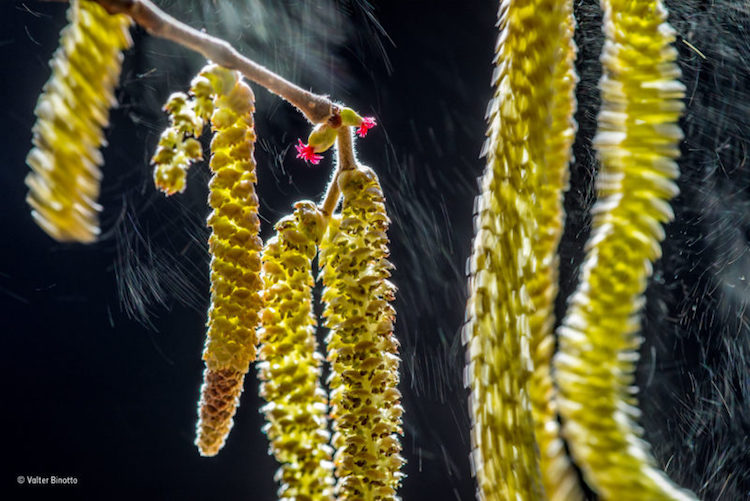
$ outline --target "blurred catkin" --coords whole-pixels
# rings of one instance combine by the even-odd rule
[[[339,173],[338,184],[343,196],[341,215],[333,217],[320,247],[320,260],[325,288],[323,294],[325,323],[330,330],[327,340],[328,358],[331,364],[330,389],[331,413],[334,431],[333,445],[336,450],[334,461],[337,480],[336,495],[338,500],[395,500],[402,475],[400,469],[404,461],[400,454],[401,417],[403,410],[400,404],[398,342],[392,333],[395,312],[390,304],[396,289],[389,281],[391,265],[388,261],[388,238],[386,234],[389,222],[385,209],[384,199],[376,174],[370,168],[359,167]]]
[[[253,123],[254,100],[252,91],[236,72],[210,64],[194,79],[191,91],[195,97],[194,109],[200,117],[210,116],[214,136],[211,142],[210,168],[214,174],[209,184],[209,204],[213,210],[206,221],[212,232],[208,242],[211,259],[211,304],[209,309],[207,339],[203,355],[206,365],[199,409],[196,444],[203,455],[215,455],[223,445],[232,423],[249,365],[255,359],[257,339],[255,330],[258,324],[261,305],[260,253],[262,245],[259,235],[258,201],[255,191],[256,174],[253,154],[255,138]]]
[[[600,84],[602,102],[595,145],[602,165],[597,179],[598,201],[594,209],[592,233],[587,245],[579,283],[559,332],[560,351],[555,358],[556,378],[560,391],[559,407],[572,454],[588,482],[602,499],[631,500],[692,499],[692,494],[675,486],[657,466],[637,424],[640,413],[635,396],[634,373],[640,342],[640,313],[644,300],[643,294],[655,260],[661,256],[661,242],[665,235],[663,225],[674,217],[669,201],[676,193],[678,145],[683,136],[677,122],[683,109],[684,86],[679,82],[680,70],[676,64],[675,33],[666,21],[667,13],[660,0],[604,0],[603,4],[605,41],[602,58],[604,72]]]
[[[558,434],[549,369],[554,343],[550,335],[554,320],[553,309],[557,277],[555,253],[562,226],[561,190],[566,186],[570,144],[575,130],[572,120],[574,87],[571,5],[551,0],[501,2],[498,17],[499,34],[493,79],[495,93],[488,110],[487,166],[481,182],[481,193],[476,202],[475,239],[469,265],[470,291],[463,337],[467,348],[466,384],[471,387],[470,410],[472,417],[472,463],[478,482],[478,498],[484,500],[544,499],[546,485],[553,484],[552,499],[575,499],[578,494],[577,481],[568,462]],[[539,446],[544,454],[540,462]]]
[[[108,125],[110,108],[116,104],[114,90],[119,80],[123,51],[132,44],[129,32],[130,18],[123,15],[111,16],[95,2],[72,0],[67,15],[69,23],[61,33],[60,44],[51,61],[52,73],[39,98],[35,111],[37,120],[33,128],[33,147],[26,160],[32,171],[25,180],[29,190],[27,201],[32,208],[32,217],[45,232],[58,241],[93,242],[100,233],[98,214],[102,209],[97,202],[102,174],[100,168],[104,160],[100,148],[107,144],[102,129]]]
[[[530,353],[533,363],[533,373],[529,381],[529,389],[536,440],[539,448],[541,473],[546,499],[553,501],[571,501],[583,498],[578,475],[567,455],[561,435],[556,402],[556,390],[551,377],[552,356],[555,346],[553,329],[555,321],[554,308],[558,291],[559,259],[557,250],[564,226],[563,192],[568,189],[569,167],[572,157],[572,147],[577,127],[573,117],[576,109],[575,89],[578,79],[575,69],[576,48],[573,39],[575,24],[572,0],[561,2],[560,21],[563,27],[556,50],[552,84],[552,99],[550,105],[550,124],[544,138],[545,145],[544,161],[539,167],[536,193],[537,229],[533,235],[533,250],[536,270],[528,279],[527,285],[533,308],[530,318]]]
[[[314,285],[312,263],[327,223],[326,219],[313,202],[303,201],[295,204],[295,213],[282,219],[275,225],[276,235],[265,244],[262,257],[263,298],[264,305],[261,315],[259,358],[262,362],[258,366],[262,397],[269,403],[262,408],[267,421],[264,429],[270,441],[270,450],[281,466],[275,476],[281,485],[278,493],[279,499],[287,501],[301,500],[320,501],[333,501],[333,479],[332,450],[329,444],[327,396],[320,382],[322,356],[318,353],[315,332],[316,321],[312,306],[312,289]]]

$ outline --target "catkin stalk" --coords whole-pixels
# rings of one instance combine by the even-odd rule
[[[398,342],[392,332],[395,312],[390,304],[396,289],[388,280],[391,266],[388,260],[388,239],[386,233],[389,221],[385,211],[384,198],[376,175],[370,168],[358,167],[339,172],[338,184],[343,196],[341,215],[333,217],[320,248],[320,260],[325,288],[323,295],[325,324],[330,330],[327,340],[328,358],[331,364],[330,390],[331,412],[334,430],[333,445],[336,450],[334,461],[337,479],[336,494],[338,500],[395,500],[402,475],[399,470],[404,461],[400,454],[401,414],[398,367]]]
[[[102,175],[100,168],[104,160],[99,148],[107,144],[102,129],[108,125],[110,108],[116,104],[114,90],[119,80],[123,50],[133,44],[129,34],[130,18],[124,15],[110,15],[98,4],[90,1],[72,0],[67,15],[69,23],[61,33],[60,44],[51,61],[52,73],[39,98],[35,111],[37,120],[33,128],[33,147],[26,160],[32,171],[25,180],[29,190],[26,201],[32,207],[32,217],[41,228],[55,240],[88,243],[95,241],[100,232],[98,215],[102,207],[97,203]]]
[[[315,332],[316,321],[312,306],[312,261],[317,253],[317,247],[326,228],[326,219],[312,201],[296,202],[294,215],[283,218],[275,226],[276,236],[267,242],[263,250],[262,268],[264,308],[261,312],[260,342],[258,371],[261,382],[260,394],[268,403],[262,409],[268,423],[264,428],[270,441],[270,451],[281,465],[275,476],[281,485],[277,496],[283,501],[333,501],[332,450],[328,443],[327,396],[320,383],[322,357],[317,351]]]
[[[560,411],[571,450],[587,481],[603,499],[632,500],[694,499],[692,494],[675,486],[657,466],[637,424],[639,413],[635,396],[634,373],[640,342],[640,314],[653,262],[661,256],[661,242],[665,237],[663,225],[674,217],[669,201],[676,193],[678,145],[683,136],[677,122],[683,109],[684,86],[679,82],[680,72],[676,63],[677,51],[672,45],[676,34],[667,22],[667,13],[660,0],[604,0],[603,4],[605,41],[602,58],[604,72],[600,84],[602,99],[598,133],[594,140],[602,164],[597,180],[598,201],[595,207],[592,231],[578,286],[559,332],[560,352],[555,356],[556,376],[561,394]]]

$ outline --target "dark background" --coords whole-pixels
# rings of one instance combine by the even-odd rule
[[[64,23],[65,4],[5,0],[0,7],[0,94],[3,98],[0,149],[0,330],[4,372],[1,408],[5,464],[0,471],[0,496],[7,499],[75,497],[85,499],[273,499],[275,462],[267,453],[256,381],[251,371],[229,441],[217,458],[200,458],[193,443],[208,292],[205,216],[208,173],[204,164],[192,168],[186,193],[167,200],[153,190],[148,161],[166,120],[160,108],[170,92],[184,89],[203,61],[180,48],[134,30],[135,47],[128,52],[105,151],[101,242],[88,246],[55,243],[32,222],[25,200],[25,156],[30,147],[34,103],[49,73],[47,64]],[[484,163],[478,157],[485,131],[484,110],[489,99],[497,4],[493,1],[312,2],[251,0],[246,2],[158,2],[181,19],[225,37],[247,54],[303,86],[327,94],[378,120],[379,126],[357,144],[360,159],[380,173],[389,205],[395,283],[399,286],[397,332],[402,344],[402,391],[404,395],[406,479],[400,493],[405,500],[473,500],[461,333],[465,296],[464,262],[470,250],[472,202]],[[676,215],[648,291],[641,365],[638,371],[645,431],[659,462],[674,479],[708,499],[741,499],[750,495],[750,348],[747,306],[750,302],[750,160],[750,8],[746,2],[668,2],[687,89],[680,197],[675,202]],[[565,296],[572,291],[588,228],[596,161],[590,146],[597,114],[601,14],[595,2],[576,2],[579,54],[579,128],[570,191],[566,197],[567,225],[561,248],[561,314]],[[264,90],[256,87],[259,183],[265,237],[295,199],[320,198],[330,172],[332,153],[315,169],[294,158],[292,145],[309,131],[300,115]],[[17,486],[17,475],[76,476],[76,487]]]

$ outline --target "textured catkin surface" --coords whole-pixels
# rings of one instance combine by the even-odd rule
[[[388,239],[386,233],[389,221],[385,211],[384,198],[376,175],[371,169],[360,167],[340,173],[338,182],[343,195],[342,215],[333,218],[320,247],[320,260],[325,288],[323,294],[325,324],[330,330],[327,340],[328,358],[331,364],[330,397],[334,432],[333,443],[335,449],[336,495],[339,500],[395,500],[402,475],[399,471],[403,463],[400,440],[402,408],[400,404],[398,342],[392,333],[395,312],[390,304],[396,289],[388,280],[391,266],[388,260]]]
[[[33,147],[26,160],[32,171],[25,180],[29,190],[27,201],[31,207],[33,218],[45,232],[58,241],[93,242],[100,233],[98,217],[101,208],[97,203],[102,175],[100,168],[104,160],[99,148],[106,144],[103,129],[108,125],[110,108],[116,104],[114,90],[119,80],[123,51],[132,44],[129,32],[130,18],[123,15],[111,16],[95,2],[73,0],[67,14],[69,23],[61,33],[60,44],[51,61],[52,75],[44,87],[35,110],[37,120],[33,128]]]
[[[636,423],[639,416],[635,394],[633,373],[638,356],[640,321],[643,295],[653,262],[661,256],[660,242],[664,239],[663,225],[674,217],[668,201],[678,192],[676,187],[678,146],[683,134],[677,124],[682,109],[683,85],[679,82],[680,72],[675,63],[674,32],[666,22],[666,12],[660,1],[603,1],[605,42],[602,58],[604,72],[600,85],[602,100],[598,132],[594,142],[602,164],[597,181],[598,201],[593,210],[593,224],[578,288],[571,298],[568,311],[559,332],[560,351],[555,358],[565,436],[569,442],[573,456],[590,484],[603,499],[690,499],[692,494],[676,487],[656,465]]]
[[[548,363],[553,345],[549,337],[555,275],[552,255],[559,238],[561,224],[560,193],[566,182],[567,148],[574,132],[570,116],[573,105],[570,88],[573,84],[569,66],[573,49],[570,45],[570,7],[554,1],[501,2],[498,25],[500,32],[496,49],[495,92],[488,111],[487,166],[481,182],[481,193],[476,202],[474,247],[468,264],[470,296],[467,305],[467,321],[463,335],[467,350],[466,384],[471,387],[470,408],[472,419],[472,463],[477,479],[479,500],[542,499],[544,494],[530,392],[534,394],[534,412],[549,428],[539,429],[548,475],[566,483],[559,486],[561,499],[575,492],[575,481],[570,474],[554,424],[554,409],[545,405],[551,391]],[[551,184],[545,188],[543,205],[538,202],[540,178]],[[551,127],[562,136],[548,146],[547,135]],[[557,162],[547,171],[543,170],[547,154]],[[556,94],[554,121],[551,113],[553,90]],[[558,61],[568,66],[555,70]]]
[[[257,340],[255,330],[258,324],[261,305],[260,253],[262,245],[259,235],[258,201],[254,186],[256,179],[254,158],[253,97],[251,89],[241,80],[239,73],[211,65],[198,76],[211,86],[192,85],[197,100],[204,103],[208,97],[204,94],[210,89],[213,97],[212,126],[215,134],[212,140],[210,166],[214,175],[209,184],[209,204],[213,210],[206,221],[212,232],[209,241],[211,260],[211,305],[209,309],[207,339],[203,357],[206,363],[206,368],[199,406],[198,436],[195,441],[203,455],[215,455],[222,446],[232,424],[232,418],[236,410],[244,376],[255,357]],[[208,105],[204,105],[205,114],[211,109]]]
[[[185,190],[186,184],[187,171],[192,163],[202,159],[202,146],[196,138],[200,136],[203,130],[206,119],[196,112],[196,103],[194,97],[178,91],[170,96],[164,108],[169,113],[170,125],[161,135],[152,162],[154,166],[154,182],[156,187],[169,196]]]
[[[264,307],[261,313],[261,320],[259,357],[262,362],[258,366],[261,383],[260,395],[269,403],[262,408],[267,423],[264,429],[270,441],[270,451],[281,465],[276,476],[281,485],[277,496],[282,500],[333,500],[333,477],[332,450],[329,444],[327,395],[320,382],[322,356],[318,353],[315,332],[316,321],[312,307],[312,289],[314,285],[312,262],[326,226],[326,220],[313,202],[303,201],[295,204],[294,215],[283,218],[275,225],[276,235],[265,244],[262,260],[262,270]]]
[[[568,189],[569,167],[576,126],[573,116],[576,108],[575,87],[578,80],[575,70],[576,47],[573,38],[575,27],[572,1],[561,2],[560,20],[563,25],[555,60],[552,83],[553,92],[550,110],[550,125],[545,134],[546,145],[544,162],[540,166],[536,193],[537,229],[533,235],[533,252],[537,271],[528,278],[527,286],[534,309],[529,318],[530,336],[530,353],[533,363],[533,371],[529,384],[529,389],[536,441],[539,449],[541,473],[546,499],[557,501],[583,499],[578,476],[566,453],[560,434],[554,386],[550,371],[555,341],[553,336],[555,299],[558,293],[558,279],[559,259],[557,251],[564,225],[563,192]]]

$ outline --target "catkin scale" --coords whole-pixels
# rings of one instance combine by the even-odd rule
[[[296,202],[294,214],[284,218],[275,225],[276,236],[268,241],[264,247],[262,259],[263,297],[264,303],[261,318],[258,373],[261,381],[260,394],[268,403],[262,409],[268,423],[264,429],[270,441],[270,451],[281,465],[275,477],[281,484],[278,494],[280,500],[307,500],[314,501],[333,500],[332,450],[328,444],[330,439],[327,416],[327,396],[320,383],[322,356],[318,353],[315,335],[315,318],[312,307],[312,262],[326,226],[326,219],[312,201]]]
[[[193,108],[198,116],[206,117],[210,113],[214,136],[212,140],[210,167],[214,175],[209,183],[209,205],[213,209],[206,222],[212,231],[209,241],[211,260],[211,304],[209,309],[207,339],[203,355],[206,365],[200,400],[196,443],[202,455],[213,456],[220,450],[231,427],[249,364],[255,359],[257,339],[255,330],[258,324],[261,304],[260,252],[262,244],[259,236],[258,200],[254,188],[256,178],[253,154],[255,137],[253,126],[253,94],[237,72],[209,64],[194,82],[191,91],[194,95]]]
[[[597,181],[598,200],[593,210],[592,234],[588,241],[578,289],[571,298],[566,316],[558,332],[560,351],[555,357],[556,379],[560,389],[559,407],[572,454],[588,482],[603,499],[633,500],[692,499],[692,494],[674,485],[656,465],[636,423],[639,416],[633,383],[640,342],[640,311],[644,302],[643,294],[655,260],[661,256],[660,242],[664,237],[663,225],[673,217],[668,201],[676,194],[678,144],[683,135],[677,124],[682,109],[683,85],[677,80],[680,75],[673,43],[676,34],[666,22],[667,14],[660,1],[604,0],[605,43],[602,55],[603,73],[600,85],[602,100],[598,133],[593,141],[602,164]]]
[[[329,385],[334,434],[332,442],[336,451],[334,458],[337,479],[336,494],[338,500],[397,500],[396,492],[402,476],[399,470],[403,462],[400,442],[402,410],[398,388],[398,342],[392,333],[395,312],[389,303],[394,298],[395,288],[388,280],[391,266],[387,260],[388,252],[386,233],[389,221],[385,212],[384,199],[375,173],[368,167],[340,171],[338,181],[343,197],[341,214],[332,218],[320,248],[320,260],[325,288],[323,294],[325,324],[331,330],[326,340],[331,370]]]
[[[471,387],[470,410],[472,417],[472,466],[478,482],[478,499],[486,500],[544,499],[546,493],[553,499],[574,499],[580,495],[575,474],[566,458],[557,427],[549,365],[552,348],[553,303],[556,292],[555,254],[562,227],[561,193],[566,183],[570,144],[575,131],[572,119],[574,86],[571,5],[549,0],[502,2],[498,13],[499,34],[493,79],[495,94],[488,111],[487,163],[475,209],[476,234],[468,267],[470,296],[467,305],[467,320],[462,337],[467,348],[466,384]]]
[[[123,15],[110,15],[96,2],[73,0],[67,13],[69,23],[61,33],[60,44],[51,61],[52,75],[44,87],[35,110],[37,120],[32,130],[34,147],[29,153],[26,160],[32,171],[25,180],[29,190],[26,202],[32,207],[32,216],[42,229],[56,240],[88,243],[96,240],[100,232],[98,217],[101,207],[96,201],[99,196],[103,158],[99,148],[106,145],[103,130],[108,124],[109,109],[116,103],[114,91],[119,79],[123,51],[132,44],[129,32],[130,18]]]

